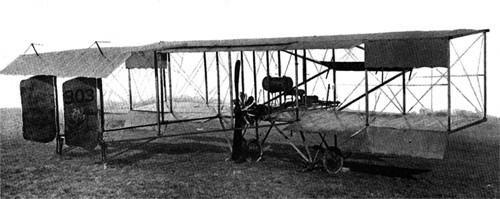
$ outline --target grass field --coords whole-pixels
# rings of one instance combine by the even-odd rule
[[[22,137],[21,109],[0,109],[0,142],[1,154],[0,165],[1,193],[0,198],[24,197],[33,198],[70,198],[91,197],[142,198],[199,197],[212,198],[284,198],[363,197],[431,197],[500,198],[500,119],[491,116],[488,122],[462,131],[450,136],[444,160],[433,160],[409,158],[392,158],[381,161],[368,159],[347,161],[342,172],[334,175],[328,175],[322,171],[302,172],[303,167],[298,156],[290,146],[276,136],[270,138],[269,149],[265,153],[265,158],[259,163],[235,163],[225,160],[229,155],[223,134],[212,134],[180,137],[157,140],[136,148],[109,160],[107,164],[100,164],[100,150],[87,151],[82,149],[74,149],[60,157],[54,154],[55,142],[46,144],[27,142]],[[127,148],[127,144],[113,145],[112,152]]]

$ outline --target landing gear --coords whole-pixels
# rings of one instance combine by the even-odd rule
[[[58,135],[56,139],[56,154],[59,154],[57,155],[62,156],[62,151],[64,143],[64,138],[62,136]]]
[[[322,147],[322,150],[324,150],[324,154],[322,158],[322,166],[325,171],[331,174],[333,174],[337,173],[342,170],[342,168],[344,161],[345,156],[343,155],[341,151],[338,147],[337,136],[335,133],[334,138],[334,146],[328,146],[328,145],[325,139],[326,134],[324,134],[318,133],[318,134],[322,140],[322,144],[326,147]]]
[[[323,169],[327,172],[332,174],[337,173],[341,170],[344,162],[344,158],[340,150],[336,147],[330,147],[326,149],[322,159],[322,163]]]
[[[342,155],[340,150],[336,147],[331,147],[325,148],[319,145],[315,145],[311,147],[312,151],[311,157],[309,161],[306,160],[308,164],[307,169],[305,170],[309,171],[313,170],[317,168],[320,168],[330,174],[334,174],[339,172],[342,168],[344,162],[344,158]]]
[[[101,159],[102,163],[106,163],[107,159],[107,150],[108,146],[107,145],[105,142],[100,142],[101,152]]]
[[[263,154],[263,150],[261,145],[259,141],[256,139],[252,139],[248,141],[246,146],[245,149],[245,157],[247,161],[252,162],[257,162],[261,159]]]

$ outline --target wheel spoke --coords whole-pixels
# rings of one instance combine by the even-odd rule
[[[340,151],[337,147],[329,147],[326,151],[323,157],[323,161],[322,159],[324,169],[329,173],[333,174],[338,172],[341,171],[343,165],[344,159]]]

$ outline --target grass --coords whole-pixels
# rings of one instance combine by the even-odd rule
[[[269,138],[270,149],[265,152],[265,158],[259,163],[235,163],[225,160],[229,155],[223,134],[214,134],[178,137],[153,141],[111,159],[105,164],[101,164],[99,147],[91,151],[77,148],[66,153],[61,157],[54,154],[55,142],[45,144],[29,142],[22,139],[21,113],[19,109],[0,109],[1,124],[0,143],[1,154],[0,159],[1,198],[78,198],[82,197],[111,198],[170,198],[174,197],[189,198],[326,198],[337,197],[427,197],[500,198],[500,192],[500,155],[500,120],[492,116],[488,122],[459,132],[450,136],[444,160],[433,160],[409,158],[387,158],[382,161],[374,159],[359,159],[347,161],[343,172],[333,175],[328,175],[320,170],[309,172],[302,172],[303,167],[298,156],[288,144],[274,134]],[[109,151],[114,152],[126,149],[130,144],[114,144]]]

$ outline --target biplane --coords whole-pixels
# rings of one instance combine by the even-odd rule
[[[99,146],[104,162],[111,154],[107,151],[117,143],[141,141],[145,143],[162,138],[208,133],[233,132],[233,140],[228,139],[232,160],[247,159],[257,161],[264,155],[263,146],[271,131],[276,132],[290,144],[311,168],[319,164],[331,173],[338,172],[348,154],[359,153],[443,159],[447,138],[450,134],[486,121],[487,94],[486,83],[486,34],[489,30],[458,29],[439,31],[416,31],[323,36],[251,39],[161,42],[142,46],[124,47],[101,47],[102,42],[95,42],[90,48],[43,53],[38,53],[33,45],[34,54],[21,55],[0,72],[5,75],[33,76],[20,83],[23,120],[23,135],[26,140],[45,143],[56,140],[56,152],[60,154],[75,147],[91,150]],[[300,136],[301,145],[289,138],[294,135]],[[60,86],[56,81],[61,79],[65,82]],[[59,117],[61,104],[63,118]]]

